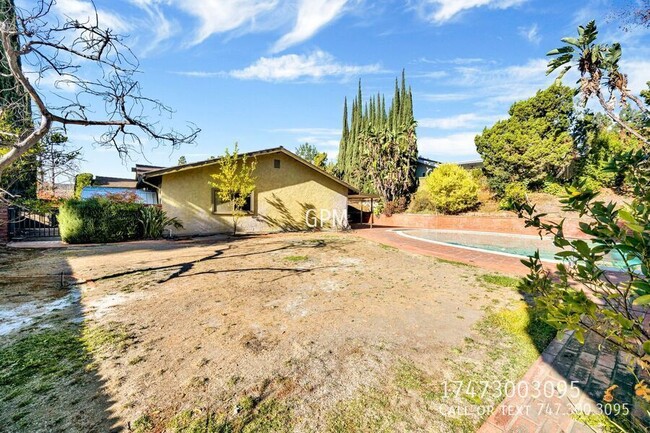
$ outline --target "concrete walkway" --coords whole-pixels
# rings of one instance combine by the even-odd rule
[[[384,228],[377,227],[370,229],[371,228],[356,229],[352,232],[357,236],[407,251],[477,266],[497,272],[515,275],[527,275],[528,269],[521,263],[519,258],[506,256],[485,252],[475,251],[448,246],[441,245],[414,239],[401,236],[393,231],[396,228]]]

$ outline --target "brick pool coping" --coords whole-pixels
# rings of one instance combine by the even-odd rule
[[[447,246],[401,236],[393,231],[395,227],[377,227],[373,228],[362,228],[353,230],[353,234],[366,239],[394,247],[402,250],[466,264],[479,267],[497,272],[520,276],[527,275],[528,269],[521,263],[520,258],[507,256],[486,252],[476,251]]]

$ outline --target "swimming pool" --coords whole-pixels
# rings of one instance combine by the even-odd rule
[[[427,242],[437,244],[518,258],[526,258],[539,250],[541,260],[558,264],[555,254],[561,250],[554,245],[551,237],[540,238],[540,236],[471,231],[434,229],[397,229],[393,231],[402,236]],[[602,263],[603,269],[621,270],[625,268],[623,261],[619,254],[612,252]]]

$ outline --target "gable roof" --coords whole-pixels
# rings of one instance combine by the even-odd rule
[[[290,157],[317,172],[346,187],[353,194],[358,194],[359,190],[355,187],[345,182],[302,158],[281,146],[279,147],[255,151],[241,154],[238,156],[248,158],[277,153],[281,153]],[[149,179],[167,174],[179,172],[211,165],[217,164],[220,158],[214,158],[207,160],[185,164],[147,172],[142,175],[142,178]]]

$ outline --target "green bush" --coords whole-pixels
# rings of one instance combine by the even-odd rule
[[[506,210],[513,210],[526,203],[527,199],[527,191],[526,187],[523,183],[519,182],[513,182],[515,183],[508,184],[505,189],[504,195],[499,204],[501,209]]]
[[[140,211],[146,206],[138,203],[115,202],[104,198],[93,198],[86,200],[72,199],[64,202],[60,209],[59,218],[60,232],[62,240],[69,243],[95,243],[118,242],[139,239],[143,239],[143,227],[139,220],[141,215]]]
[[[412,213],[421,213],[430,212],[434,210],[434,206],[428,194],[423,188],[419,188],[416,192],[412,197],[409,206],[408,211]]]
[[[421,187],[423,193],[430,201],[435,211],[441,212],[447,214],[457,214],[474,208],[479,204],[478,195],[479,186],[477,182],[468,171],[455,164],[442,164],[436,168],[427,176],[423,179]]]

